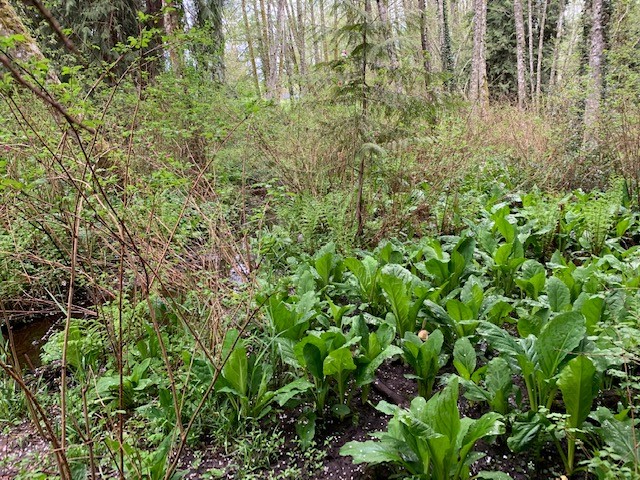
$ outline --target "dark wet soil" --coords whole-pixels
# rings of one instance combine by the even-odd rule
[[[414,381],[406,379],[403,375],[410,373],[408,368],[399,361],[385,363],[378,371],[378,384],[372,388],[367,404],[360,404],[358,396],[353,397],[355,414],[342,420],[328,416],[317,424],[314,449],[305,452],[300,448],[295,429],[300,410],[281,413],[270,426],[264,424],[263,429],[271,430],[274,436],[283,439],[269,466],[252,472],[250,478],[268,479],[279,478],[293,478],[303,480],[378,480],[387,479],[395,473],[392,466],[382,465],[371,467],[353,464],[351,457],[344,457],[339,454],[341,447],[350,440],[364,441],[370,439],[370,433],[385,430],[389,417],[376,410],[375,406],[382,400],[406,407],[417,394],[417,387]],[[557,452],[552,448],[542,450],[535,455],[513,453],[509,450],[503,437],[494,442],[479,441],[475,450],[486,455],[472,466],[472,474],[482,471],[501,471],[507,473],[515,480],[561,478],[562,468]],[[195,453],[195,457],[207,458],[206,462],[198,462],[198,468],[187,468],[193,464],[194,452],[189,452],[183,456],[182,465],[191,471],[185,478],[205,478],[205,472],[215,471],[220,475],[211,478],[237,479],[245,477],[233,464],[238,459],[219,450],[210,450],[205,455]],[[486,412],[486,406],[471,402],[461,397],[460,408],[463,415],[477,418]],[[295,476],[288,476],[287,471],[296,471]]]
[[[49,444],[39,436],[30,422],[26,421],[4,432],[0,432],[0,480],[12,480],[21,475],[25,478],[32,478],[28,475],[38,472],[50,472],[55,476],[56,468]]]
[[[372,386],[367,403],[361,404],[358,390],[353,397],[353,414],[341,421],[327,413],[324,419],[318,421],[314,446],[306,451],[301,448],[295,429],[304,406],[281,412],[260,424],[253,433],[244,433],[241,439],[227,438],[228,445],[222,447],[216,438],[203,438],[201,446],[187,449],[181,457],[179,468],[187,479],[238,479],[353,480],[385,480],[395,473],[392,466],[383,465],[372,467],[353,464],[351,457],[343,457],[338,453],[346,442],[368,440],[373,432],[385,430],[389,418],[374,408],[381,401],[407,406],[418,393],[415,382],[404,377],[410,369],[399,361],[385,363],[380,367],[376,384]],[[507,473],[515,480],[562,478],[563,470],[558,454],[553,445],[544,447],[540,451],[515,454],[508,449],[505,436],[492,441],[479,441],[474,449],[485,455],[472,466],[472,475],[482,471],[499,471]],[[5,436],[0,435],[0,456],[11,460],[0,462],[0,480],[14,478],[17,465],[37,465],[29,460],[33,454],[43,458],[49,449],[37,436],[27,423]],[[478,418],[488,410],[486,405],[468,401],[462,396],[458,407],[464,416]],[[238,453],[240,447],[247,451]],[[575,478],[590,478],[583,475]],[[256,454],[264,458],[255,458]]]
[[[59,323],[61,318],[59,315],[45,315],[47,316],[38,317],[27,323],[23,323],[11,326],[11,331],[15,348],[20,364],[23,368],[32,369],[41,366],[40,355],[42,346],[45,344],[51,333]],[[3,325],[1,333],[3,338],[8,339],[9,333],[6,325]]]

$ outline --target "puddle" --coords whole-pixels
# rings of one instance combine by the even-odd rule
[[[41,365],[40,356],[42,347],[46,341],[45,337],[51,328],[54,327],[61,317],[56,315],[51,315],[43,317],[35,318],[27,323],[12,325],[13,338],[16,350],[20,363],[23,368],[39,367]],[[6,325],[2,327],[2,336],[4,340],[8,339],[8,334]]]

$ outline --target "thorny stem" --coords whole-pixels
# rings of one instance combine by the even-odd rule
[[[61,396],[60,400],[61,404],[61,449],[66,450],[66,422],[67,406],[66,402],[67,396],[67,358],[70,326],[72,317],[73,301],[74,297],[78,246],[78,242],[80,223],[80,215],[82,208],[83,198],[78,195],[75,210],[75,217],[72,232],[72,247],[69,286],[66,313],[62,352],[61,389]]]

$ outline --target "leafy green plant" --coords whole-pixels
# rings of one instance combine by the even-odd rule
[[[313,291],[308,291],[298,298],[288,299],[283,296],[274,295],[269,299],[266,313],[269,323],[272,337],[281,357],[285,363],[292,365],[296,364],[293,352],[293,347],[297,341],[303,337],[311,326],[311,322],[317,315],[316,304],[317,306],[317,294]]]
[[[508,218],[510,210],[508,205],[503,205],[490,216],[494,223],[490,231],[486,225],[481,224],[476,227],[478,241],[482,248],[482,254],[488,268],[492,274],[494,283],[502,289],[505,295],[510,296],[515,286],[516,273],[525,261],[523,242],[528,238],[528,234],[519,230],[517,224],[510,222]],[[500,244],[493,233],[498,232],[505,242]]]
[[[470,380],[475,370],[476,370],[477,362],[476,352],[468,337],[464,337],[457,340],[454,346],[453,353],[453,364],[460,376],[465,380]]]
[[[342,260],[339,255],[335,253],[335,244],[329,243],[319,250],[313,259],[312,272],[320,291],[327,288],[332,282],[342,282],[342,276],[344,268]]]
[[[335,326],[340,329],[342,325],[343,318],[348,315],[352,313],[356,309],[355,305],[348,304],[346,305],[336,305],[331,299],[327,297],[326,301],[329,307],[330,318]],[[331,325],[323,325],[328,328]]]
[[[408,377],[416,379],[418,384],[418,391],[419,395],[425,398],[430,398],[437,375],[440,369],[445,363],[441,353],[444,340],[444,336],[440,330],[436,330],[431,333],[425,342],[412,332],[407,332],[404,337],[402,346],[406,362],[413,368],[415,375],[408,375]]]
[[[599,479],[636,478],[640,472],[640,451],[637,447],[638,429],[639,419],[633,417],[628,409],[616,414],[604,407],[598,407],[596,411],[590,414],[591,418],[599,423],[596,431],[604,443],[603,448],[596,452],[595,457],[585,462],[590,471],[596,474]]]
[[[362,388],[362,400],[364,404],[367,400],[371,384],[375,379],[376,371],[382,364],[386,360],[396,355],[402,354],[402,350],[398,347],[392,344],[395,337],[395,332],[392,326],[386,323],[381,324],[375,332],[370,332],[366,324],[362,315],[355,318],[353,328],[355,335],[360,338],[359,352],[355,359],[357,367],[356,374],[356,384]]]
[[[590,413],[593,401],[599,390],[599,381],[596,368],[591,360],[583,355],[579,355],[568,362],[566,366],[560,373],[557,384],[561,392],[568,418],[567,423],[567,454],[562,456],[568,476],[573,473],[575,464],[575,455],[577,438],[581,435],[581,428]]]
[[[27,403],[24,394],[14,380],[8,377],[4,372],[0,372],[0,424],[9,423],[14,421],[27,411]],[[10,350],[9,341],[4,339],[0,329],[0,361],[7,365],[11,365],[12,361],[8,361],[8,353]]]
[[[126,408],[130,408],[140,403],[150,388],[158,386],[158,378],[149,375],[149,369],[151,362],[151,358],[147,358],[133,366],[131,374],[122,376],[122,405]],[[112,372],[106,372],[96,381],[95,390],[96,402],[103,404],[111,404],[115,406],[120,394],[120,386],[121,380],[119,374]]]
[[[439,296],[445,297],[451,292],[460,286],[461,282],[468,271],[473,259],[476,243],[471,236],[461,238],[450,253],[445,252],[441,244],[437,241],[433,241],[426,247],[422,250],[421,254],[426,260],[415,264],[416,269],[426,276],[437,289]]]
[[[351,392],[347,397],[347,387],[357,368],[353,358],[351,348],[359,339],[358,337],[349,339],[341,332],[333,330],[318,334],[309,334],[294,346],[294,350],[299,366],[305,369],[313,379],[314,385],[314,393],[317,413],[322,415],[331,384],[333,383],[338,402],[333,407],[335,413],[343,419],[350,411],[350,402]]]
[[[504,432],[504,426],[498,413],[490,412],[476,420],[465,417],[461,418],[458,409],[458,379],[453,379],[445,388],[427,401],[422,397],[416,397],[408,410],[381,401],[377,408],[381,411],[393,416],[388,425],[387,431],[374,434],[378,441],[348,442],[340,451],[341,455],[352,456],[354,463],[367,463],[371,464],[390,463],[398,466],[414,478],[440,480],[457,480],[470,478],[469,466],[483,456],[473,451],[475,443],[482,438],[495,436]]]
[[[96,321],[88,320],[73,319],[69,325],[69,329],[67,345],[67,363],[73,370],[74,374],[81,377],[85,376],[87,371],[91,369],[96,371],[100,360],[104,357],[105,351],[105,347],[106,333],[103,326]],[[54,334],[44,346],[41,356],[43,363],[50,363],[54,361],[62,359],[62,352],[64,341],[64,332],[61,331]]]
[[[380,271],[380,267],[377,260],[373,257],[367,255],[361,260],[354,257],[349,257],[344,260],[344,264],[353,275],[357,283],[357,287],[363,300],[374,308],[379,308],[382,302],[379,281]]]
[[[495,357],[482,369],[477,370],[483,373],[483,377],[481,381],[470,381],[476,378],[472,378],[462,382],[465,389],[464,396],[470,400],[487,402],[491,410],[506,415],[511,409],[509,401],[514,392],[514,387],[512,379],[512,370],[506,360],[500,357]]]
[[[406,332],[414,332],[417,327],[417,321],[418,315],[423,306],[425,300],[430,292],[425,288],[417,289],[417,299],[413,299],[411,284],[405,281],[405,279],[391,274],[383,273],[380,277],[380,284],[391,307],[391,311],[387,316],[387,321],[394,325],[399,337],[403,339]]]
[[[258,355],[253,353],[248,354],[244,339],[238,339],[238,333],[235,329],[227,332],[222,357],[227,359],[216,382],[216,392],[225,393],[235,412],[237,420],[253,419],[257,420],[263,417],[271,411],[271,403],[276,400],[283,404],[297,394],[307,391],[311,385],[306,379],[298,379],[287,384],[275,392],[269,388],[272,377],[272,367],[262,359],[264,352]],[[229,351],[235,343],[233,350]]]
[[[116,452],[122,451],[125,459],[124,465],[125,469],[125,474],[130,478],[138,478],[148,480],[161,480],[165,478],[168,456],[173,438],[169,434],[154,451],[147,451],[136,446],[127,441],[120,444],[116,439],[106,439],[105,442],[115,459],[116,457]],[[176,480],[182,477],[176,472],[169,479]]]
[[[545,285],[546,279],[546,271],[543,265],[535,260],[527,260],[522,264],[521,273],[515,280],[516,285],[520,288],[523,294],[535,300],[537,300]]]
[[[526,338],[516,339],[503,329],[487,322],[482,322],[479,328],[479,332],[512,366],[516,368],[522,376],[525,383],[530,410],[537,411],[539,406],[550,408],[557,392],[557,377],[563,366],[563,362],[570,353],[579,346],[586,334],[586,321],[584,316],[577,312],[568,312],[557,315],[542,327],[538,336],[530,335]]]

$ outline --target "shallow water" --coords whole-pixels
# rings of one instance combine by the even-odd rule
[[[12,325],[13,340],[20,363],[23,368],[39,367],[41,365],[40,354],[42,347],[47,340],[47,333],[59,322],[60,316],[50,315],[36,318],[27,323]],[[8,334],[6,325],[2,327],[2,337],[8,340]]]

